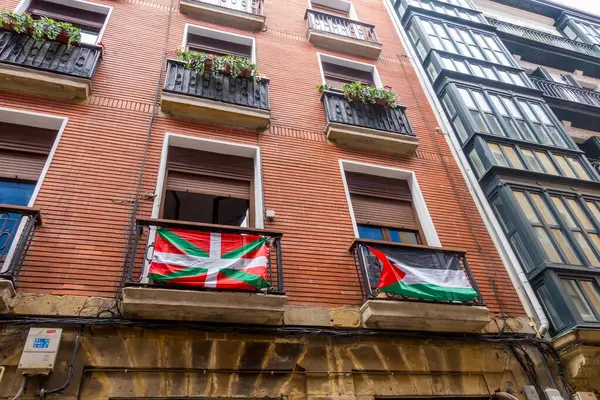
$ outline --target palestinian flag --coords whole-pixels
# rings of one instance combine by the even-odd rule
[[[267,280],[267,265],[269,254],[268,239],[262,236],[203,232],[179,229],[170,229],[162,227],[158,229],[148,276],[152,281],[208,288],[254,290],[265,288],[271,286]]]
[[[381,271],[378,286],[380,292],[390,293],[419,299],[445,301],[470,301],[475,299],[479,294],[472,288],[460,264],[459,258],[454,255],[440,252],[429,252],[425,253],[402,249],[388,248],[378,250],[368,245],[368,250],[376,257],[381,265]]]

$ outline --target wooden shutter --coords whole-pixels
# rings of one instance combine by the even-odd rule
[[[70,23],[78,27],[91,30],[98,32],[101,30],[106,18],[106,14],[83,9],[78,7],[74,7],[61,4],[44,0],[32,0],[27,12],[31,14],[35,17],[40,17],[45,16],[60,21]]]
[[[410,189],[407,182],[403,180],[356,173],[347,173],[346,177],[355,217],[358,224],[362,224],[415,230],[419,231],[419,225],[414,211]]]
[[[361,82],[367,85],[374,86],[373,73],[348,67],[342,66],[324,61],[321,63],[326,82],[331,87],[336,88],[342,83],[355,82],[353,81]]]
[[[250,199],[251,189],[254,176],[254,160],[250,158],[214,153],[175,147],[170,147],[167,162],[168,175],[167,180],[167,190],[183,191],[244,199]]]
[[[252,55],[252,46],[213,38],[206,36],[191,34],[190,32],[187,39],[187,45],[190,50],[198,51],[218,55],[230,55],[239,56],[251,59]]]
[[[0,177],[4,178],[36,181],[39,177],[42,171],[55,138],[56,132],[52,130],[31,127],[5,123],[0,123]]]
[[[167,181],[167,190],[205,194],[226,197],[230,197],[250,200],[250,181],[244,180],[237,180],[219,177],[179,172],[175,171],[169,171]]]
[[[347,18],[348,18],[348,12],[344,10],[339,9],[320,4],[314,3],[316,2],[311,2],[311,6],[313,10],[322,12]]]

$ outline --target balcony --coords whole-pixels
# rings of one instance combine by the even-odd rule
[[[361,22],[330,14],[314,10],[308,9],[305,15],[308,27],[307,34],[308,41],[316,46],[357,56],[369,58],[378,58],[381,52],[382,46],[379,42],[375,30],[375,26]]]
[[[161,111],[176,117],[221,125],[240,127],[259,131],[267,128],[270,120],[269,97],[269,81],[265,77],[256,82],[253,77],[244,78],[227,75],[215,75],[208,73],[201,74],[195,70],[186,67],[185,63],[175,60],[168,60],[165,82],[161,100]]]
[[[241,29],[259,31],[263,29],[265,25],[265,18],[263,14],[263,0],[180,0],[180,12],[196,18],[210,22],[229,26]]]
[[[65,44],[49,40],[35,40],[31,36],[7,31],[0,29],[0,89],[20,93],[26,92],[38,96],[80,101],[89,98],[91,91],[91,80],[102,56],[102,48],[98,46],[85,44],[69,47]]]
[[[282,234],[257,229],[153,219],[138,219],[134,245],[130,258],[120,308],[123,315],[129,318],[196,321],[272,325],[283,324],[284,308],[287,303],[283,283],[281,240]],[[250,241],[264,240],[265,244],[261,246],[262,258],[258,256],[259,250],[242,254],[241,249],[248,248]],[[176,238],[166,246],[158,240],[169,235]],[[185,243],[185,250],[181,250],[181,243]],[[214,247],[214,242],[219,243],[219,247]],[[239,242],[239,246],[230,244]]]
[[[600,93],[595,91],[533,77],[529,77],[538,89],[542,91],[544,97],[555,113],[560,120],[570,121],[573,127],[583,129],[596,131],[600,130],[600,121],[597,120],[600,115]]]
[[[399,106],[392,108],[388,106],[368,103],[364,104],[358,101],[348,101],[341,92],[327,90],[322,93],[322,101],[327,121],[325,132],[328,139],[341,146],[351,147],[407,155],[413,155],[418,145],[418,139],[413,133],[405,114],[405,107]]]
[[[567,38],[489,18],[488,22],[497,29],[499,35],[511,53],[519,55],[523,60],[567,71],[572,71],[576,69],[584,71],[584,75],[600,78],[600,51],[598,47],[571,40]]]
[[[9,309],[8,305],[9,301],[15,294],[13,282],[15,281],[20,271],[37,227],[42,223],[40,211],[33,208],[0,204],[0,314],[7,313]]]
[[[365,300],[360,310],[363,326],[370,328],[429,331],[460,332],[478,332],[490,321],[488,310],[484,305],[476,283],[468,265],[464,251],[416,245],[361,239],[356,239],[349,250],[353,254],[363,296]],[[401,273],[406,273],[398,285],[400,294],[385,293],[379,289],[382,267],[376,256],[366,246],[393,255],[400,265]],[[438,281],[444,282],[449,286],[434,286]]]

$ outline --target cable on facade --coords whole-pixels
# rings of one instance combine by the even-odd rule
[[[83,326],[81,326],[78,331],[75,340],[74,347],[71,360],[68,367],[68,371],[66,380],[64,384],[57,388],[53,389],[47,389],[41,388],[39,391],[40,398],[45,398],[45,396],[49,394],[58,393],[64,391],[69,385],[71,381],[76,360],[76,358],[82,335],[83,331]]]
[[[29,381],[29,376],[27,375],[23,375],[23,378],[21,386],[18,392],[17,393],[11,400],[16,400],[20,399],[23,394],[24,394],[27,387],[27,385]]]

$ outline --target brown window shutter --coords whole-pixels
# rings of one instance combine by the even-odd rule
[[[106,18],[105,14],[65,5],[44,0],[33,0],[26,11],[36,17],[45,16],[60,21],[70,23],[81,28],[88,29],[99,32],[104,24]]]
[[[42,171],[46,161],[47,156],[43,154],[30,153],[0,149],[0,178],[15,179],[33,181],[37,181]]]
[[[239,180],[253,180],[254,174],[254,160],[249,158],[208,152],[190,149],[175,147],[170,147],[168,152],[167,165],[167,170],[214,176]]]
[[[354,194],[358,194],[409,201],[412,201],[411,191],[407,181],[399,179],[388,178],[379,176],[348,172],[346,175],[346,179],[349,191]]]
[[[329,7],[325,5],[319,4],[312,2],[311,6],[313,10],[322,12],[347,18],[348,18],[348,12],[340,9]]]
[[[408,201],[369,196],[357,194],[351,194],[351,199],[355,217],[358,224],[372,225],[403,229],[415,230],[419,231],[419,226],[412,206],[412,202]]]
[[[174,171],[169,171],[167,178],[167,190],[205,194],[226,197],[230,197],[242,199],[250,199],[251,187],[251,181],[245,180],[238,180],[220,177],[196,174]]]
[[[321,63],[327,84],[338,82],[352,82],[357,81],[372,86],[374,85],[373,74],[369,72],[348,67],[346,67],[324,61]]]
[[[188,34],[187,42],[188,48],[197,51],[218,55],[231,55],[244,57],[250,59],[252,56],[252,46],[241,44],[199,35],[192,34]]]

